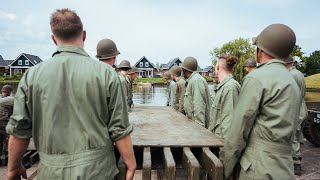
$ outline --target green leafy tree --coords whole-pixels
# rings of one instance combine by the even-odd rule
[[[306,73],[308,76],[311,75],[315,74],[320,73],[320,50],[318,50],[314,51],[309,57],[306,57],[307,61],[307,64]]]
[[[308,58],[304,57],[304,52],[302,52],[301,47],[299,45],[295,45],[295,46],[291,54],[292,57],[296,56],[300,58],[302,62],[302,66],[297,66],[297,70],[298,69],[302,72],[306,72],[308,62],[307,64],[307,59]]]
[[[223,44],[223,46],[219,48],[214,48],[211,52],[210,50],[210,55],[212,58],[212,63],[214,67],[215,65],[217,60],[221,55],[226,54],[230,54],[235,56],[239,58],[239,62],[236,66],[234,70],[234,78],[239,81],[247,74],[242,66],[245,60],[249,58],[255,58],[255,48],[251,43],[249,39],[242,38],[238,38],[227,43]]]

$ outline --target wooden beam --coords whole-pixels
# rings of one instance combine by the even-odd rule
[[[144,147],[143,156],[143,166],[142,175],[143,173],[142,178],[144,180],[150,180],[151,178],[151,163],[152,165],[151,158],[151,152],[150,147]]]
[[[163,149],[163,153],[164,159],[163,157],[164,171],[165,175],[167,180],[175,180],[176,178],[176,164],[173,157],[172,153],[169,147],[164,147]]]
[[[203,147],[202,150],[199,160],[202,167],[205,169],[212,179],[217,180],[222,180],[223,178],[223,165],[221,161],[212,153],[208,147]]]
[[[117,180],[125,180],[126,178],[126,166],[123,160],[122,161],[122,157],[120,157],[117,165],[119,170],[119,172],[116,177]]]
[[[199,175],[200,165],[198,161],[191,151],[189,147],[184,147],[183,149],[182,164],[185,170],[187,170],[188,178],[190,180],[197,180],[199,179]]]

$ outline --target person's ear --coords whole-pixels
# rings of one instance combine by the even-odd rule
[[[83,42],[85,42],[86,38],[86,30],[83,30]]]
[[[52,39],[55,45],[58,45],[56,40],[55,39],[54,35],[51,35],[51,39]]]

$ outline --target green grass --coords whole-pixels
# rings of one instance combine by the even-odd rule
[[[305,78],[306,86],[308,88],[320,88],[320,73],[316,74],[311,76],[309,76]]]
[[[154,82],[158,83],[161,82],[165,83],[165,79],[163,78],[138,78],[133,82],[137,83],[141,83],[139,82],[145,83],[149,82],[150,83],[154,83]]]

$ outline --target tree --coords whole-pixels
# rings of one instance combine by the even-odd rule
[[[297,66],[297,70],[298,68],[301,72],[305,72],[307,68],[307,58],[303,56],[304,54],[305,53],[301,51],[301,47],[299,45],[295,45],[295,46],[291,54],[292,57],[296,56],[300,58],[298,59],[301,59],[302,63],[301,62],[301,66]]]
[[[308,76],[311,75],[315,74],[320,73],[320,50],[318,50],[314,51],[309,57],[306,57],[307,61],[307,66],[306,71],[305,71]]]
[[[242,66],[245,60],[249,58],[254,58],[255,56],[255,48],[251,43],[249,39],[240,38],[227,42],[223,46],[219,48],[215,48],[211,51],[210,52],[210,56],[212,56],[212,63],[214,67],[215,65],[217,60],[221,55],[226,54],[230,54],[235,56],[239,58],[239,62],[236,66],[234,70],[234,78],[239,81],[247,74]]]

